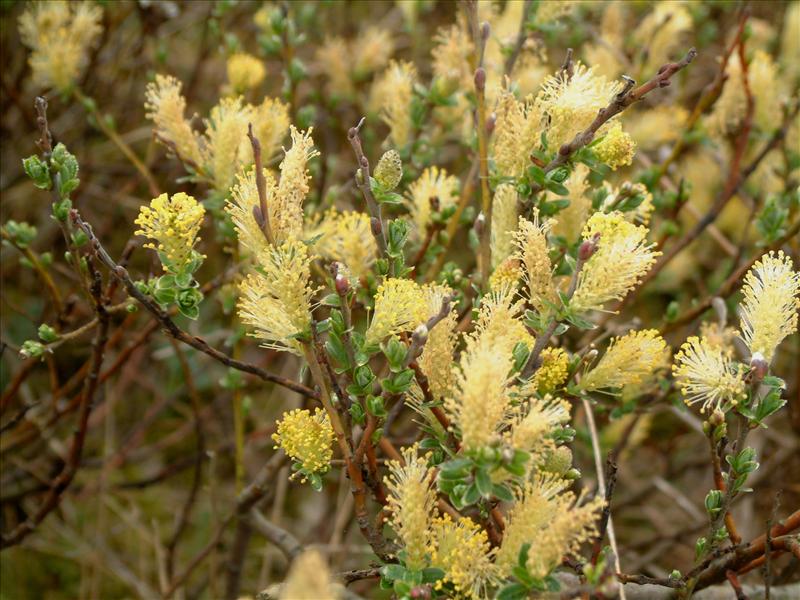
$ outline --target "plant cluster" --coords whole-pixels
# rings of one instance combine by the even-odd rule
[[[324,2],[240,7],[234,2],[215,2],[206,31],[218,44],[224,81],[198,101],[194,82],[165,59],[156,65],[136,102],[163,164],[141,156],[85,89],[99,55],[91,54],[116,7],[67,2],[33,3],[19,15],[19,37],[30,50],[31,85],[59,93],[58,112],[74,101],[136,171],[126,192],[142,201],[124,227],[110,232],[84,200],[82,145],[61,135],[45,97],[35,102],[39,152],[20,160],[30,184],[49,194],[63,252],[37,253],[44,224],[7,219],[2,240],[41,281],[49,296],[34,335],[9,344],[24,359],[3,393],[3,447],[24,448],[31,422],[47,437],[64,412],[76,411],[76,424],[53,480],[2,517],[2,547],[34,548],[40,529],[70,522],[67,500],[76,487],[91,457],[91,440],[106,376],[130,359],[117,339],[162,329],[172,344],[165,347],[189,399],[197,456],[192,489],[166,542],[155,524],[158,567],[151,580],[109,560],[114,577],[143,597],[172,597],[191,592],[235,598],[241,593],[288,599],[350,597],[440,598],[625,597],[626,588],[648,582],[685,596],[723,581],[741,593],[738,576],[785,553],[798,555],[799,513],[768,522],[765,540],[746,543],[732,512],[763,460],[747,438],[771,426],[797,381],[795,340],[800,309],[797,51],[798,3],[787,5],[785,32],[761,30],[749,11],[680,2],[644,4],[526,1],[462,3],[427,43],[417,40],[431,2],[397,2],[387,13],[402,20],[415,51],[404,52],[391,28],[362,22],[352,37],[325,30]],[[614,520],[618,466],[637,441],[637,423],[650,422],[662,410],[697,425],[715,483],[703,500],[708,532],[696,539],[694,562],[666,577],[625,574],[627,557]],[[310,497],[335,503],[336,541],[352,521],[370,556],[336,576],[311,534],[295,534],[263,509],[276,496]],[[198,522],[209,430],[222,431],[216,448],[232,455],[233,485],[211,490],[212,540],[192,556],[175,551]],[[281,584],[259,590],[242,576],[253,533],[267,539],[292,563]],[[84,367],[75,367],[75,407],[60,408],[59,348],[92,330],[95,336]],[[55,379],[50,408],[27,402],[20,386],[43,363]],[[699,244],[717,243],[730,256],[720,268],[701,264]],[[747,205],[753,225],[733,245],[723,220],[742,216]],[[716,182],[697,174],[711,152],[726,168]],[[228,368],[217,382],[198,365],[204,355]],[[575,50],[549,47],[576,23]],[[228,553],[224,593],[217,582],[218,546]],[[711,75],[702,88],[692,87],[698,62]],[[74,326],[74,302],[86,304],[86,322]],[[223,399],[225,427],[212,422],[218,396]],[[717,10],[731,30],[707,31]],[[254,36],[227,28],[238,14]],[[215,556],[205,581],[196,581],[210,552]],[[701,284],[691,270],[708,269],[714,276]]]

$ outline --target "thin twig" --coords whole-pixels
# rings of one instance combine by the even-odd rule
[[[371,230],[377,244],[380,254],[384,258],[389,259],[385,230],[381,208],[373,196],[370,181],[370,168],[369,161],[363,151],[359,133],[367,118],[363,117],[358,124],[348,130],[348,139],[356,156],[358,167],[355,178],[356,185],[362,193],[370,219]]]
[[[118,266],[104,249],[95,235],[90,225],[82,219],[77,211],[73,209],[71,217],[77,226],[87,234],[91,244],[95,247],[98,258],[108,267],[112,274],[122,282],[128,293],[148,310],[158,321],[167,333],[175,339],[200,351],[229,367],[257,376],[266,381],[280,385],[307,397],[317,398],[318,394],[313,390],[301,384],[279,376],[251,364],[236,360],[209,345],[206,341],[199,337],[190,335],[177,326],[170,316],[152,299],[138,289],[125,268]]]
[[[566,163],[574,153],[592,141],[600,128],[612,118],[636,102],[642,99],[652,90],[669,86],[671,77],[691,63],[697,55],[696,49],[692,47],[681,60],[663,65],[652,79],[633,90],[632,80],[628,80],[628,85],[618,94],[613,98],[609,105],[602,109],[588,128],[579,133],[569,142],[561,146],[557,154],[543,169],[547,173]],[[542,188],[537,185],[532,186],[532,193],[540,192]]]
[[[78,421],[67,458],[60,473],[53,481],[46,497],[36,512],[21,523],[13,530],[0,538],[0,549],[18,544],[34,530],[59,504],[65,491],[71,484],[80,466],[95,394],[97,388],[99,374],[103,361],[110,318],[103,303],[102,292],[102,280],[99,273],[95,270],[92,257],[88,257],[86,262],[92,279],[90,290],[99,323],[92,345],[92,353],[89,371],[84,383],[79,406]]]
[[[275,242],[273,233],[271,228],[266,193],[266,180],[263,171],[262,154],[260,142],[254,134],[252,123],[248,124],[248,131],[247,135],[251,143],[254,157],[254,165],[257,191],[259,199],[259,205],[257,213],[254,209],[254,217],[261,228],[269,244],[274,246]]]
[[[583,397],[581,399],[586,414],[587,424],[591,440],[594,459],[598,482],[598,492],[608,504],[611,498],[606,495],[607,489],[600,454],[601,453],[598,433],[597,430],[591,405],[587,398]],[[614,565],[616,574],[622,572],[619,555],[613,523],[609,507],[608,512],[608,526],[607,526],[609,541],[614,557]],[[626,600],[624,588],[620,585],[619,592],[621,600]],[[610,490],[613,491],[613,483]],[[611,471],[615,474],[616,470]]]

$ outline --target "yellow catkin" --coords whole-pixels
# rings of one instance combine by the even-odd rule
[[[570,421],[570,405],[566,400],[546,394],[543,398],[532,397],[518,408],[509,420],[510,430],[505,433],[505,437],[512,448],[530,453],[533,458],[526,466],[530,469],[555,450],[555,445],[551,437],[553,429]]]
[[[510,406],[510,383],[507,377],[513,364],[513,356],[499,347],[491,344],[488,338],[469,339],[454,373],[455,378],[454,393],[445,400],[445,407],[452,421],[458,428],[461,433],[461,446],[466,451],[476,451],[499,439],[499,429],[508,417]]]
[[[644,150],[652,150],[664,144],[675,142],[683,130],[690,114],[685,108],[670,104],[651,107],[638,111],[624,111],[623,116],[625,129],[633,139],[638,147]]]
[[[456,88],[467,89],[471,82],[472,74],[469,68],[470,60],[474,53],[474,46],[468,32],[460,27],[454,25],[449,27],[439,29],[434,38],[434,47],[431,52],[432,60],[432,65],[434,76],[443,80],[446,86]]]
[[[251,54],[241,52],[233,54],[227,59],[226,68],[228,80],[234,93],[242,93],[257,87],[264,79],[266,74],[266,70],[262,61]]]
[[[389,62],[395,47],[391,31],[377,26],[369,26],[359,33],[353,40],[350,46],[351,52],[347,62],[353,62],[353,72],[357,80],[361,80],[370,74],[384,68]]]
[[[508,177],[519,177],[524,173],[525,169],[530,163],[530,153],[539,142],[541,130],[542,114],[540,104],[529,98],[524,102],[518,100],[510,90],[504,90],[499,97],[496,112],[496,121],[491,148],[497,170],[500,175]]]
[[[154,122],[158,139],[172,149],[182,161],[199,165],[202,161],[199,137],[193,130],[185,115],[186,107],[186,101],[181,92],[181,83],[173,76],[156,75],[155,80],[147,85],[145,96],[146,117]]]
[[[733,358],[735,352],[734,339],[738,333],[733,327],[723,326],[716,322],[703,322],[700,326],[700,337],[704,339],[708,344],[721,350],[723,354],[729,358]]]
[[[287,578],[281,587],[279,596],[280,600],[338,600],[339,594],[332,583],[329,567],[323,557],[316,549],[307,549],[293,561]]]
[[[585,264],[579,275],[577,287],[570,304],[573,309],[579,312],[591,310],[602,310],[604,305],[611,300],[621,300],[640,280],[650,269],[660,253],[654,250],[655,245],[647,242],[647,228],[630,223],[618,212],[608,214],[597,212],[589,219],[583,233],[584,240],[593,239],[595,234],[600,234],[597,251]]]
[[[514,251],[514,234],[517,229],[519,219],[517,206],[518,198],[516,188],[511,184],[499,184],[495,192],[492,207],[491,252],[492,266],[495,268],[511,256]]]
[[[553,475],[539,475],[522,490],[507,517],[503,540],[497,555],[496,564],[501,576],[509,576],[518,559],[519,553],[524,544],[530,544],[527,565],[529,572],[535,577],[543,577],[559,564],[564,556],[576,551],[580,545],[596,533],[596,522],[604,504],[603,498],[598,497],[582,505],[577,504],[574,494],[563,491],[569,483]]]
[[[428,380],[431,393],[436,400],[441,400],[450,395],[454,381],[452,365],[455,356],[457,313],[454,307],[448,315],[430,330],[422,353],[417,362],[421,370]],[[449,288],[428,288],[426,290],[429,306],[428,310],[431,315],[438,313],[441,308],[441,294],[450,292]]]
[[[516,289],[524,274],[519,259],[513,256],[510,256],[497,266],[492,273],[489,279],[489,289],[493,292],[497,292],[509,288]]]
[[[157,250],[161,256],[164,270],[176,274],[183,273],[193,260],[194,255],[193,251],[205,212],[204,207],[191,196],[181,192],[170,197],[165,193],[152,200],[149,206],[142,206],[135,223],[142,228],[134,233],[145,236],[155,241],[144,245],[145,247]]]
[[[417,70],[413,64],[405,61],[401,62],[391,61],[384,73],[376,80],[372,87],[369,104],[370,110],[379,113],[390,130],[389,136],[393,146],[403,148],[410,140],[412,124],[411,119],[411,106],[413,95],[413,87],[417,79]]]
[[[87,2],[71,3],[60,1],[32,2],[19,19],[19,30],[22,43],[32,50],[29,60],[35,85],[41,88],[54,87],[60,94],[68,94],[88,64],[88,51],[96,42],[102,31],[102,10],[97,4]]]
[[[606,164],[614,171],[621,166],[631,165],[632,163],[636,145],[630,135],[623,131],[620,123],[616,122],[609,129],[604,136],[593,149],[598,159]]]
[[[757,49],[754,54],[749,66],[748,80],[754,99],[755,108],[754,117],[754,124],[763,131],[771,132],[781,124],[776,121],[776,116],[781,114],[782,95],[779,91],[782,86],[777,66],[772,57],[765,50]]]
[[[542,363],[534,375],[533,384],[534,388],[541,394],[552,392],[558,387],[564,384],[568,376],[569,356],[565,350],[561,348],[550,347],[543,350],[540,356]]]
[[[621,75],[625,66],[621,59],[625,56],[615,49],[622,48],[627,31],[627,18],[626,2],[610,2],[605,5],[601,23],[598,42],[587,44],[584,48],[584,55],[587,59],[587,63],[597,68],[598,73],[610,79],[615,79]]]
[[[226,203],[225,209],[231,218],[241,245],[253,255],[268,249],[269,245],[265,233],[255,219],[254,210],[260,207],[255,174],[255,169],[250,169],[241,173],[237,177],[237,183],[232,188],[230,197]],[[265,169],[263,172],[266,183],[265,188],[268,192],[267,197],[274,194],[276,183],[271,172]],[[274,219],[272,208],[268,203],[268,209],[270,220]]]
[[[375,311],[371,322],[365,334],[365,340],[367,344],[378,344],[387,337],[406,331],[411,331],[429,318],[429,309],[424,288],[412,280],[396,278],[387,278],[378,288],[375,298]]]
[[[724,354],[721,348],[710,343],[705,339],[694,336],[687,339],[675,357],[675,363],[672,369],[676,383],[682,394],[687,405],[701,403],[701,413],[735,404],[744,397],[746,389],[743,370],[732,363],[730,358]]]
[[[691,15],[684,2],[676,1],[662,1],[653,5],[653,9],[634,30],[634,42],[640,47],[648,47],[647,60],[642,66],[648,77],[665,63],[679,57],[675,55],[683,49],[685,37],[691,32],[694,26]]]
[[[284,413],[283,417],[277,424],[277,432],[271,436],[276,445],[275,449],[281,448],[290,458],[301,464],[302,468],[309,473],[325,473],[329,468],[333,453],[334,432],[327,414],[318,407],[313,414],[307,410],[297,409]]]
[[[242,96],[232,98],[224,98],[211,110],[209,118],[204,121],[206,129],[204,137],[204,144],[201,148],[203,166],[215,190],[225,195],[235,182],[236,175],[242,166],[252,162],[252,151],[246,133],[253,118],[252,106],[244,103]]]
[[[592,204],[591,200],[586,196],[586,191],[590,188],[587,179],[589,172],[588,166],[578,163],[564,184],[568,191],[567,199],[571,203],[558,213],[551,229],[552,235],[563,237],[569,243],[574,242],[579,236],[589,215]]]
[[[302,349],[297,337],[307,333],[311,319],[312,297],[316,290],[311,285],[311,259],[306,244],[297,240],[289,240],[278,246],[268,247],[257,255],[258,270],[247,275],[240,284],[239,316],[245,324],[252,328],[252,336],[261,340],[263,347],[288,351],[302,356]]]
[[[666,342],[659,334],[657,330],[651,329],[631,332],[622,337],[612,339],[606,352],[594,368],[583,377],[580,383],[581,389],[592,391],[602,389],[619,389],[639,383],[654,372],[660,366],[666,346]]]
[[[742,290],[743,298],[741,305],[741,336],[747,345],[752,355],[761,354],[768,363],[772,361],[776,349],[783,339],[798,330],[798,311],[800,307],[800,273],[793,270],[793,265],[790,257],[780,251],[767,253],[759,259],[745,276]]]
[[[747,111],[747,99],[744,87],[742,65],[738,53],[734,53],[730,58],[726,70],[727,78],[721,93],[714,105],[712,111],[705,119],[705,123],[711,135],[717,138],[723,138],[734,133],[739,129]]]
[[[313,248],[324,258],[343,263],[355,279],[352,283],[357,286],[358,280],[370,274],[371,268],[377,257],[377,248],[371,232],[369,216],[363,213],[353,211],[341,212],[331,208],[316,222],[306,227],[306,237],[310,239],[319,238]]]
[[[468,336],[470,340],[481,341],[498,348],[501,353],[510,355],[517,343],[523,343],[529,347],[534,343],[534,339],[522,321],[521,316],[525,309],[524,299],[518,298],[513,288],[505,287],[497,291],[493,291],[483,297],[473,333]]]
[[[524,269],[524,278],[528,288],[529,303],[540,313],[547,311],[547,303],[553,301],[555,296],[555,289],[552,276],[553,268],[549,256],[547,241],[550,226],[549,222],[539,223],[538,210],[534,210],[533,222],[521,217],[519,221],[518,231],[514,234],[516,250],[515,256],[520,262]]]
[[[537,99],[544,113],[550,121],[547,131],[547,140],[550,147],[556,149],[573,139],[575,135],[584,130],[591,124],[600,109],[606,106],[611,98],[622,89],[619,82],[609,82],[603,76],[597,75],[594,68],[589,68],[577,61],[572,77],[568,78],[560,72],[547,78],[543,84]]]
[[[303,229],[303,210],[302,205],[309,191],[311,178],[307,167],[308,161],[320,154],[313,148],[312,129],[302,132],[291,126],[290,131],[292,145],[286,153],[280,165],[280,179],[275,194],[275,198],[269,200],[275,204],[275,208],[272,225],[276,240],[285,239],[300,235]]]
[[[430,563],[432,567],[443,569],[445,577],[436,583],[436,589],[442,591],[445,584],[452,584],[457,597],[473,599],[486,598],[487,586],[495,581],[495,570],[492,560],[493,552],[486,532],[468,517],[462,517],[455,521],[446,514],[433,520],[432,527],[432,545]]]
[[[800,54],[800,37],[796,34],[800,27],[800,3],[794,2],[786,4],[786,9],[783,21],[784,23],[781,38],[781,46],[780,59],[786,75],[795,85],[800,81],[800,63],[797,59]]]
[[[288,104],[278,99],[267,97],[261,103],[253,108],[253,124],[254,132],[260,143],[262,152],[262,159],[264,164],[275,156],[281,148],[282,143],[290,129],[289,108]]]
[[[407,197],[407,204],[411,213],[417,234],[424,237],[426,230],[432,222],[433,205],[437,205],[439,211],[452,207],[457,203],[459,191],[459,181],[457,177],[449,174],[446,170],[435,166],[426,168],[418,178],[408,188]]]
[[[402,450],[403,463],[391,460],[388,464],[389,475],[383,479],[389,493],[388,506],[392,514],[390,523],[406,553],[406,566],[412,570],[423,569],[426,565],[426,555],[431,537],[430,520],[435,511],[436,495],[434,484],[435,471],[427,466],[427,456],[418,457],[416,445]]]
[[[350,69],[351,48],[345,39],[339,36],[327,37],[315,53],[315,60],[318,70],[328,78],[326,89],[331,97],[342,98],[351,97],[355,91]]]

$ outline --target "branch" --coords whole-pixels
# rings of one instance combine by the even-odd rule
[[[261,512],[254,508],[250,512],[250,523],[257,532],[271,542],[290,560],[295,558],[302,553],[303,548],[299,541],[289,532],[267,520]]]
[[[196,349],[227,366],[256,376],[265,381],[271,382],[296,392],[306,397],[318,398],[318,394],[313,390],[301,384],[271,373],[252,364],[239,361],[212,347],[202,338],[190,335],[177,326],[170,316],[152,299],[138,289],[125,268],[117,265],[102,246],[92,230],[91,226],[82,219],[78,211],[73,209],[70,214],[73,221],[87,236],[98,258],[125,287],[128,293],[146,308],[158,321],[167,333],[175,339]]]
[[[370,222],[372,232],[382,257],[389,260],[388,249],[380,205],[376,201],[372,193],[370,179],[370,167],[369,162],[363,151],[359,134],[361,128],[367,119],[363,116],[358,124],[348,130],[348,139],[356,156],[358,167],[355,178],[356,184],[364,198],[367,210],[371,217]]]
[[[681,61],[664,64],[652,79],[637,88],[632,89],[635,84],[634,80],[627,78],[625,88],[618,94],[614,98],[609,105],[601,109],[591,125],[585,130],[579,133],[568,143],[561,146],[556,157],[551,160],[544,168],[545,173],[552,171],[567,162],[571,155],[591,142],[599,129],[612,118],[636,102],[642,99],[652,90],[669,86],[671,77],[692,62],[697,55],[696,48],[691,48]],[[542,186],[534,185],[532,189],[532,194],[542,190]]]
[[[254,208],[254,217],[261,228],[269,244],[274,246],[275,242],[273,233],[271,229],[266,194],[266,182],[263,171],[262,154],[260,142],[253,133],[253,127],[251,122],[248,126],[248,131],[247,135],[251,143],[254,157],[255,173],[256,183],[259,200],[258,212]]]
[[[510,77],[514,68],[516,62],[527,38],[527,23],[533,3],[532,0],[525,0],[518,32],[514,45],[506,61],[504,68],[505,75]]]
[[[0,537],[0,549],[18,544],[32,532],[60,503],[63,494],[72,482],[80,466],[82,456],[99,375],[108,338],[109,316],[103,303],[101,277],[94,267],[93,259],[89,257],[86,262],[92,281],[90,287],[90,292],[99,323],[92,345],[92,353],[89,372],[85,379],[80,399],[78,421],[66,461],[59,475],[53,480],[46,498],[33,516],[29,517],[8,534]]]

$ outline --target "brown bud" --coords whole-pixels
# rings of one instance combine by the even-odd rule
[[[480,31],[481,37],[484,42],[488,40],[491,32],[491,28],[489,23],[485,21],[481,23],[481,27]]]
[[[591,239],[582,242],[578,250],[578,257],[580,261],[584,262],[590,259],[595,253],[597,251],[600,234],[596,233]]]
[[[761,353],[754,353],[751,358],[750,365],[751,369],[750,374],[753,382],[761,382],[767,373],[769,368],[769,364]]]
[[[474,227],[476,234],[480,237],[483,233],[485,225],[486,219],[485,215],[481,211],[478,215],[474,222]]]
[[[350,284],[347,278],[342,274],[340,273],[335,276],[335,287],[336,291],[339,296],[345,296],[350,290]]]
[[[371,231],[374,236],[378,236],[382,235],[382,225],[380,220],[373,216],[370,220]]]
[[[474,82],[476,90],[481,91],[485,91],[486,77],[486,71],[480,66],[475,72],[474,78]]]
[[[264,218],[260,206],[254,206],[252,210],[253,215],[255,220],[259,227],[263,229],[265,224]]]
[[[486,121],[486,131],[487,135],[491,135],[495,129],[497,117],[496,113],[492,112],[488,117]]]
[[[725,423],[725,417],[724,412],[717,408],[712,413],[709,418],[709,423],[715,428],[716,428]]]

